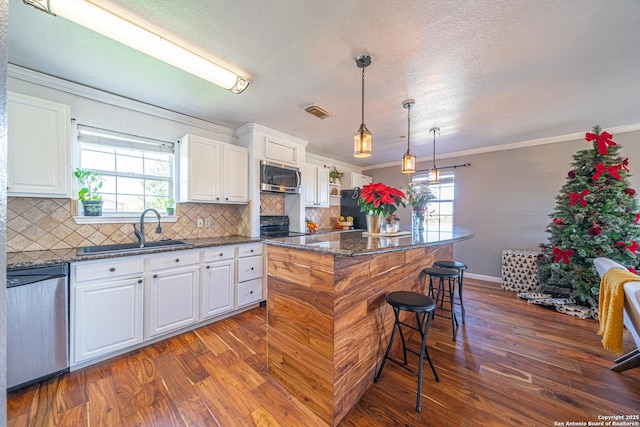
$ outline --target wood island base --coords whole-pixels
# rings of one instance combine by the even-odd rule
[[[399,290],[426,291],[422,289],[421,270],[432,265],[436,259],[452,259],[452,243],[441,244],[383,253],[346,256],[272,245],[267,245],[268,285],[267,314],[267,355],[269,375],[329,425],[334,427],[345,417],[371,385],[387,345],[393,322],[393,311],[385,302],[386,293]]]

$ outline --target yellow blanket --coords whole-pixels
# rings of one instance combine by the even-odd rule
[[[624,293],[623,286],[626,282],[635,281],[640,281],[640,277],[628,271],[616,268],[612,268],[604,274],[601,282],[599,300],[599,319],[600,327],[598,334],[602,336],[602,344],[605,349],[612,351],[619,355],[623,353],[623,323]]]

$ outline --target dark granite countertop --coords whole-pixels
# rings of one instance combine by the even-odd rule
[[[96,254],[77,256],[77,248],[19,252],[7,252],[6,259],[7,268],[18,268],[37,267],[70,262],[85,261],[138,255],[162,252],[166,252],[218,246],[238,244],[258,242],[262,241],[259,237],[236,236],[193,239],[185,239],[192,245],[186,246],[162,247],[137,251],[132,251],[115,253]]]
[[[354,256],[405,250],[416,248],[463,241],[472,238],[475,234],[470,230],[460,227],[453,227],[453,229],[430,230],[420,234],[414,233],[394,237],[388,236],[373,237],[363,236],[363,230],[341,231],[311,235],[269,239],[264,241],[267,244],[324,253],[328,253],[341,256]]]

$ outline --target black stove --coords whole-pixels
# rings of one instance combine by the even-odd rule
[[[283,237],[302,236],[306,233],[294,232],[289,231],[290,220],[288,216],[260,216],[260,237]]]

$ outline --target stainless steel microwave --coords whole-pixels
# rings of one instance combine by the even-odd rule
[[[301,169],[283,164],[262,160],[260,163],[261,167],[260,172],[261,191],[268,192],[284,193],[293,194],[301,192]]]

